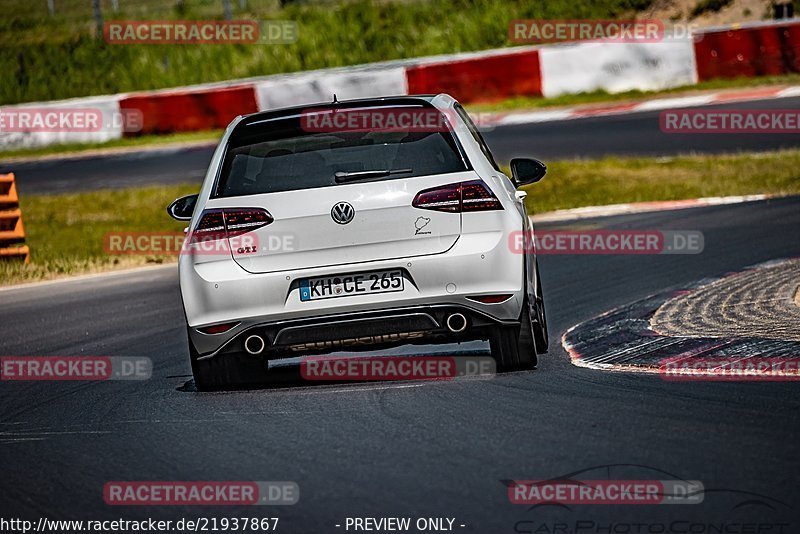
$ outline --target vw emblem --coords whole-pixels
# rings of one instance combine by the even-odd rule
[[[347,224],[353,220],[355,213],[353,206],[347,202],[337,202],[331,210],[331,218],[337,223],[342,225]]]

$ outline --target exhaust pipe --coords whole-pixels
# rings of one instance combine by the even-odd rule
[[[248,353],[252,355],[257,355],[264,351],[265,345],[265,341],[261,336],[257,335],[249,335],[245,340],[244,345],[245,349]]]
[[[453,333],[459,333],[464,331],[467,327],[467,319],[463,314],[459,313],[454,313],[449,315],[446,319],[446,325],[449,331]]]

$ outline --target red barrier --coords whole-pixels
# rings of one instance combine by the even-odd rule
[[[258,112],[254,86],[246,86],[215,88],[196,91],[140,94],[125,97],[120,100],[120,109],[134,108],[141,110],[143,117],[143,126],[140,131],[129,133],[125,131],[125,136],[207,130],[224,128],[238,115]]]
[[[800,23],[791,23],[707,32],[702,33],[702,39],[694,43],[698,77],[700,81],[716,78],[751,77],[769,75],[777,75],[800,71]]]
[[[423,64],[409,67],[406,72],[409,94],[434,94],[444,91],[463,103],[496,101],[515,96],[542,96],[538,50],[529,50],[522,52],[513,52],[444,62]]]

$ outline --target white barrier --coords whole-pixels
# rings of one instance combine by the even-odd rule
[[[4,149],[25,148],[68,143],[99,143],[122,137],[123,123],[120,114],[119,102],[123,95],[111,95],[107,96],[91,97],[39,103],[28,103],[20,105],[0,107],[0,146]],[[87,131],[70,131],[76,128],[61,124],[55,127],[35,128],[22,128],[18,127],[19,113],[25,113],[29,118],[33,115],[38,116],[38,120],[42,120],[43,115],[52,112],[54,116],[64,115],[63,110],[94,110],[102,118],[98,128]]]
[[[592,42],[541,47],[540,52],[540,63],[543,95],[547,97],[603,90],[613,93],[635,90],[656,90],[697,83],[697,76],[693,43],[690,39],[683,39],[649,43]]]
[[[334,93],[341,100],[407,94],[407,84],[404,66],[380,69],[347,70],[336,72],[319,72],[267,79],[256,83],[256,99],[260,110],[274,109],[284,107],[332,101]]]

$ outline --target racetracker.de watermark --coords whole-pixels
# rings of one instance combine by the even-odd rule
[[[104,251],[110,255],[143,255],[154,256],[197,255],[248,255],[258,253],[274,253],[292,251],[296,250],[295,234],[272,234],[259,238],[258,234],[250,233],[227,237],[222,235],[212,236],[204,236],[200,234],[185,234],[181,232],[109,232],[104,235]]]
[[[311,108],[303,110],[300,121],[301,127],[304,131],[316,133],[358,132],[415,133],[451,132],[458,121],[457,112],[450,110],[442,110],[435,108],[383,107],[381,108],[361,108],[343,109]],[[481,131],[491,130],[496,122],[497,116],[487,113],[469,113],[470,120]]]
[[[250,517],[231,514],[232,517],[210,516],[183,517],[166,520],[149,517],[138,519],[82,519],[78,520],[66,519],[52,519],[45,517],[39,517],[38,521],[0,517],[0,532],[20,532],[24,534],[31,532],[73,533],[78,532],[115,532],[119,533],[191,532],[275,532],[279,521],[278,517]]]
[[[660,128],[662,132],[676,134],[762,134],[769,133],[792,134],[800,134],[800,110],[794,109],[769,110],[757,109],[700,109],[690,110],[672,110],[662,111],[660,115]]]
[[[2,356],[0,360],[0,380],[5,381],[97,381],[120,380],[146,380],[152,377],[152,361],[146,357],[126,357],[90,356],[67,357],[61,356]]]
[[[76,132],[74,133],[108,131],[139,132],[143,126],[143,114],[141,110],[132,108],[111,112],[96,108],[42,107],[0,108],[0,133],[15,132],[29,133],[34,132],[49,132],[53,133]]]
[[[754,381],[758,382],[771,381],[795,381],[800,380],[800,358],[772,357],[728,358],[674,357],[661,360],[659,367],[659,374],[664,380],[671,381]]]
[[[412,380],[449,380],[466,377],[493,377],[496,372],[496,362],[491,356],[390,356],[364,357],[342,356],[305,356],[301,363],[301,375],[304,379],[314,381],[389,381]]]
[[[103,32],[105,41],[110,44],[118,45],[133,44],[291,44],[298,40],[298,25],[296,21],[280,20],[259,21],[249,20],[219,21],[212,20],[198,21],[177,21],[162,20],[158,21],[110,21],[105,23]]]
[[[107,505],[118,506],[154,505],[169,506],[230,506],[253,505],[293,505],[299,501],[300,494],[298,483],[290,481],[112,481],[105,484],[103,490],[103,499]]]
[[[659,42],[669,39],[696,38],[698,25],[693,24],[675,23],[665,24],[662,20],[652,19],[630,20],[596,20],[586,19],[558,20],[528,19],[511,21],[508,30],[509,40],[514,43],[528,43],[539,44],[543,43],[580,41],[585,42],[637,43]]]
[[[512,504],[529,505],[547,503],[574,504],[632,505],[680,504],[699,504],[704,500],[703,485],[700,481],[666,480],[526,480],[524,481],[513,481],[507,485],[507,495]]]
[[[643,230],[566,230],[538,231],[532,232],[515,231],[510,234],[508,240],[509,249],[513,252],[519,254],[530,252],[555,255],[570,254],[593,255],[636,255],[659,254],[700,254],[704,248],[704,237],[701,231]]]

